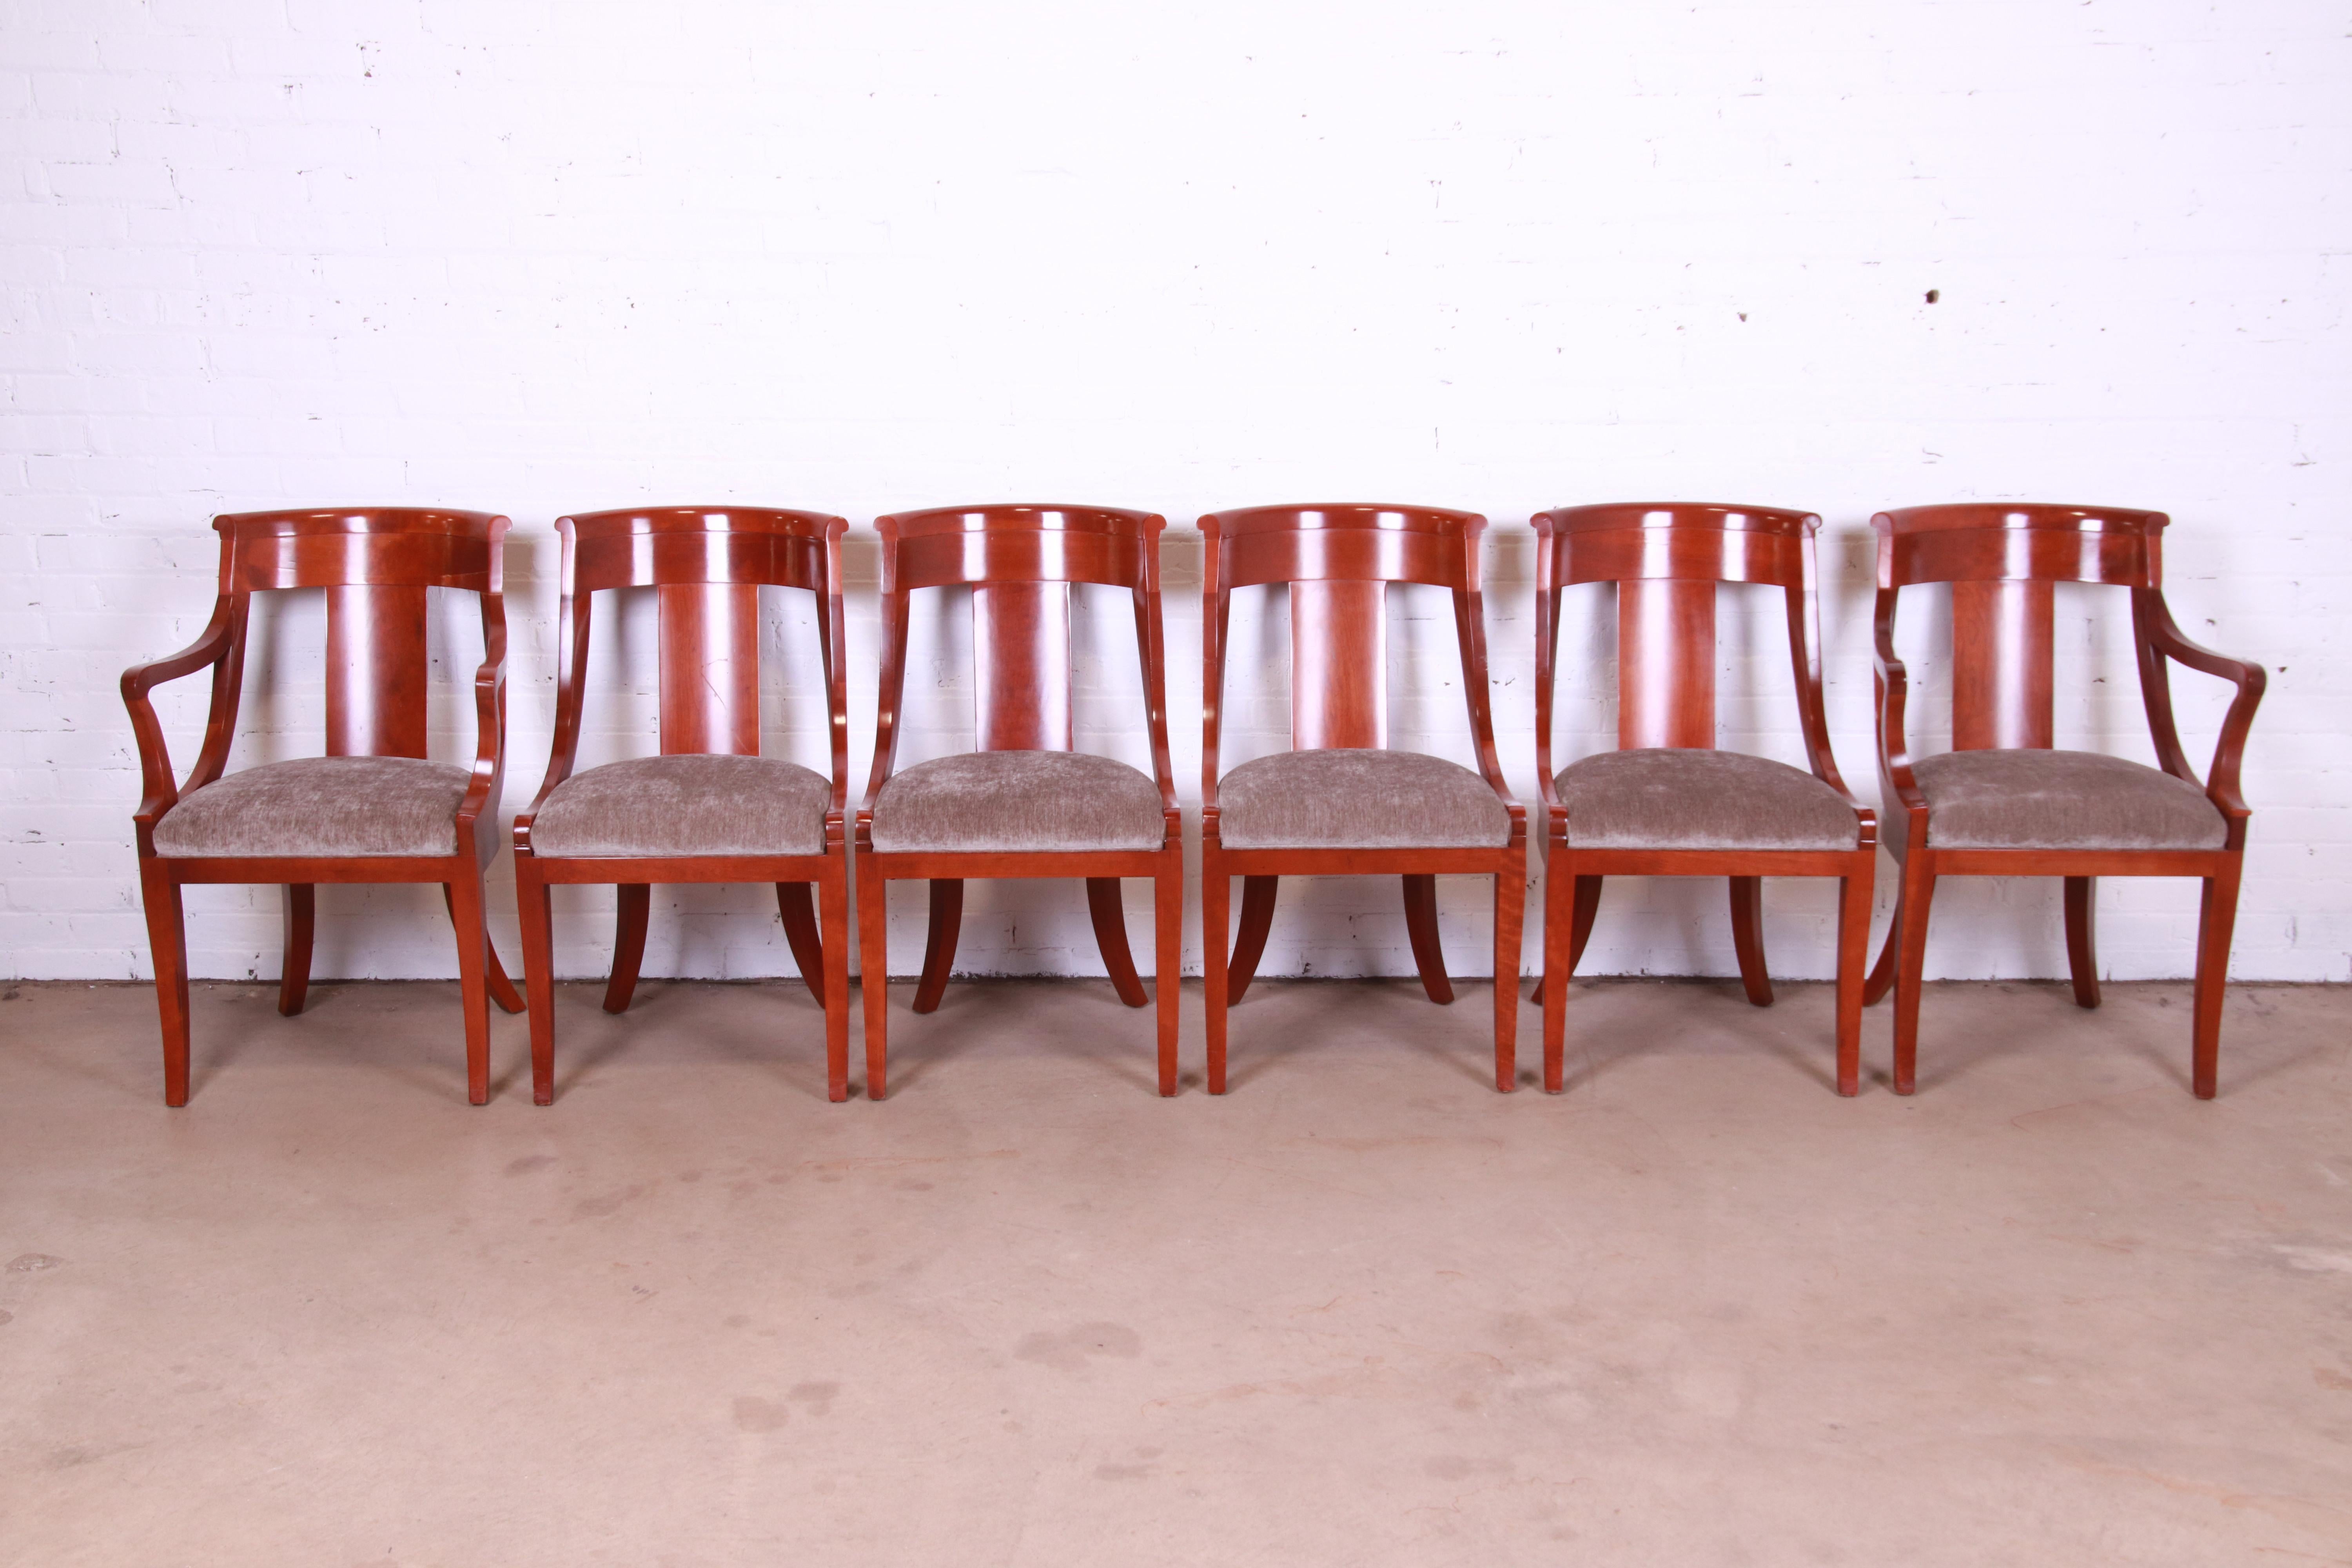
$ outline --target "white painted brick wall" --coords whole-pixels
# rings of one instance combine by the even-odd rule
[[[1490,632],[1503,760],[1533,799],[1529,510],[1549,504],[1658,496],[1810,506],[1828,518],[1830,715],[1848,777],[1873,795],[1865,520],[1880,505],[2014,496],[2167,507],[2172,600],[2190,632],[2273,669],[2245,781],[2257,813],[2235,963],[2244,977],[2349,978],[2347,467],[2352,460],[2352,50],[2340,5],[1791,0],[1786,4],[1284,7],[554,5],[523,0],[17,0],[0,5],[0,965],[23,977],[146,973],[127,820],[139,790],[116,676],[190,639],[209,610],[214,510],[373,500],[493,507],[513,515],[510,807],[530,798],[549,744],[556,514],[639,500],[743,500],[845,512],[993,498],[1096,500],[1168,514],[1171,692],[1180,785],[1197,777],[1198,511],[1306,498],[1426,500],[1492,515]],[[1932,963],[1947,975],[2052,975],[2063,969],[2054,884],[1959,882],[1939,895]],[[1276,922],[1268,973],[1391,973],[1410,968],[1392,883],[1295,885]],[[1731,971],[1719,883],[1616,887],[1588,963],[1614,972]],[[2083,592],[2063,605],[2061,740],[2147,757],[2122,621]],[[738,976],[789,971],[772,902],[750,889],[664,890],[648,969]],[[321,974],[435,975],[451,968],[436,896],[388,888],[321,895]],[[1074,888],[1008,883],[973,889],[962,956],[978,970],[1099,972]],[[320,606],[296,599],[259,626],[242,759],[315,748]],[[1443,601],[1396,608],[1396,741],[1466,755]],[[1769,605],[1726,617],[1724,738],[1788,760],[1800,753]],[[2197,897],[2188,883],[2108,884],[2102,952],[2116,977],[2184,973]],[[198,973],[275,973],[275,890],[202,888],[188,894]],[[954,748],[968,732],[967,632],[924,622],[906,761]],[[1138,761],[1130,637],[1115,601],[1084,631],[1087,742]],[[635,636],[605,636],[592,756],[652,744],[643,607]],[[1611,743],[1607,616],[1577,609],[1560,749],[1572,757]],[[1829,890],[1776,881],[1767,930],[1778,972],[1827,972]],[[773,719],[817,762],[806,611],[779,600]],[[852,546],[853,706],[862,787],[877,652],[871,542]],[[1235,691],[1232,761],[1274,745],[1287,719],[1280,663],[1250,658]],[[608,897],[559,892],[566,971],[601,967]],[[1475,885],[1444,890],[1450,962],[1484,973],[1487,904]],[[1926,594],[1905,617],[1929,740],[1946,693]],[[164,694],[184,767],[201,727],[201,682]],[[2222,693],[2183,678],[2185,727],[2209,745]],[[468,619],[445,615],[434,652],[455,673],[477,657]],[[895,967],[919,952],[919,894],[894,921]],[[462,755],[470,720],[444,704],[437,743]],[[514,946],[504,867],[493,872],[502,944]]]

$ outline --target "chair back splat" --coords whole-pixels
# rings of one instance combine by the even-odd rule
[[[501,573],[492,534],[503,535],[505,522],[484,514],[417,509],[227,513],[214,521],[223,541],[223,595],[230,603],[240,662],[251,594],[293,588],[323,588],[327,604],[326,755],[425,757],[428,666],[426,648],[427,588],[456,589],[483,595],[485,625],[496,611],[502,630]],[[228,716],[233,725],[236,697],[231,694]]]
[[[2168,520],[2159,512],[2041,505],[1977,504],[1907,509],[1880,515],[1877,561],[1880,595],[1891,617],[1893,595],[1904,586],[1946,582],[1951,585],[1954,750],[2052,748],[2053,741],[2053,660],[2055,582],[2069,581],[2154,591],[2160,585],[2160,537]]]
[[[572,588],[559,626],[558,754],[567,774],[576,745],[593,594],[611,589],[650,586],[656,593],[658,625],[658,716],[661,754],[760,755],[759,589],[765,585],[812,591],[825,608],[818,619],[820,651],[830,687],[839,655],[838,595],[828,574],[829,552],[838,552],[829,531],[845,531],[845,522],[814,512],[741,506],[614,509],[558,519]],[[845,766],[845,716],[838,734]]]
[[[1022,506],[933,509],[877,518],[884,542],[883,654],[876,770],[868,793],[877,792],[895,765],[908,629],[908,595],[925,587],[970,586],[973,621],[975,730],[978,750],[1073,750],[1075,742],[1069,584],[1081,583],[1125,588],[1134,596],[1139,647],[1147,691],[1147,721],[1155,759],[1165,756],[1164,653],[1158,613],[1158,537],[1165,523],[1150,514],[1105,508]]]
[[[1818,576],[1814,543],[1819,517],[1786,510],[1684,504],[1631,503],[1559,510],[1538,515],[1538,744],[1539,771],[1550,778],[1559,623],[1563,589],[1583,584],[1614,584],[1617,592],[1619,745],[1622,748],[1711,748],[1716,744],[1717,585],[1727,583],[1779,586],[1786,595],[1790,644],[1803,733],[1814,775],[1843,790],[1827,742],[1818,633]]]
[[[1490,733],[1478,555],[1485,519],[1473,513],[1414,507],[1324,505],[1259,508],[1217,513],[1202,519],[1215,626],[1206,649],[1209,753],[1204,758],[1204,779],[1213,798],[1218,772],[1217,744],[1232,589],[1272,584],[1287,586],[1291,621],[1292,745],[1297,750],[1386,748],[1386,588],[1390,583],[1424,584],[1452,590],[1466,675],[1475,663],[1476,679],[1465,681],[1474,732]]]

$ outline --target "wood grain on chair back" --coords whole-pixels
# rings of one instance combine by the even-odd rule
[[[494,613],[502,584],[500,548],[507,520],[488,513],[426,509],[276,510],[221,515],[214,521],[224,545],[224,591],[232,597],[240,656],[249,597],[255,592],[315,587],[325,590],[327,605],[326,750],[329,755],[425,756],[427,715],[426,590],[435,587],[482,594],[487,619]]]
[[[1369,505],[1314,505],[1245,509],[1202,517],[1205,547],[1215,552],[1219,627],[1213,648],[1213,684],[1222,690],[1223,613],[1230,589],[1257,585],[1286,584],[1291,619],[1292,742],[1294,749],[1383,748],[1386,744],[1386,588],[1392,582],[1444,586],[1460,595],[1477,592],[1477,542],[1486,522],[1478,514],[1429,508]]]
[[[585,659],[589,595],[602,589],[650,586],[656,591],[659,630],[659,724],[661,754],[760,754],[758,590],[762,584],[808,589],[823,599],[828,595],[827,530],[836,520],[821,513],[750,507],[673,507],[610,510],[558,519],[557,529],[563,541],[566,616],[560,632],[559,668],[569,674]],[[559,694],[559,728],[568,702],[575,727],[580,684],[569,679]]]
[[[2053,654],[2055,582],[2070,581],[2146,589],[2160,588],[2160,533],[2169,520],[2161,512],[2008,503],[1980,503],[1906,509],[1876,514],[1878,589],[1882,596],[1915,584],[1949,583],[1953,591],[1953,749],[2051,748],[2053,743]]]
[[[894,514],[877,520],[884,542],[883,591],[887,602],[903,606],[905,595],[919,588],[965,585],[971,587],[977,749],[1070,751],[1074,746],[1069,584],[1088,582],[1148,595],[1157,586],[1156,551],[1161,520],[1150,513],[1095,507],[1004,505],[949,508]],[[886,662],[902,671],[907,620],[901,612],[887,617]]]
[[[1550,595],[1538,609],[1555,629],[1558,589],[1580,584],[1615,583],[1618,595],[1618,707],[1620,748],[1712,748],[1716,743],[1716,588],[1720,582],[1761,584],[1810,593],[1811,535],[1820,521],[1809,513],[1787,510],[1687,504],[1629,503],[1559,510],[1538,514],[1539,595]],[[1538,679],[1548,697],[1555,677],[1556,638],[1547,638]]]

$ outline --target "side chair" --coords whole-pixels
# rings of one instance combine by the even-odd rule
[[[857,897],[868,1097],[887,1094],[887,886],[893,879],[929,880],[929,934],[913,1011],[927,1015],[938,1006],[952,970],[966,879],[1082,877],[1101,956],[1120,1000],[1137,1008],[1148,1002],[1126,939],[1119,878],[1151,878],[1154,887],[1159,1093],[1175,1094],[1183,884],[1181,825],[1167,736],[1159,548],[1164,520],[1156,514],[1089,506],[998,505],[937,509],[881,516],[883,643],[874,769],[856,821]],[[1153,773],[1074,748],[1070,624],[1073,583],[1124,588],[1131,595]],[[898,769],[911,594],[921,589],[969,586],[973,629],[977,750]]]
[[[1263,953],[1283,875],[1385,874],[1401,876],[1409,939],[1426,994],[1440,1005],[1454,999],[1439,942],[1434,878],[1443,873],[1494,876],[1495,1087],[1505,1093],[1515,1087],[1517,984],[1527,865],[1523,806],[1510,795],[1494,748],[1478,553],[1486,519],[1475,513],[1421,507],[1325,504],[1234,510],[1202,516],[1204,658],[1202,848],[1208,1089],[1226,1090],[1228,1006],[1247,990]],[[1437,755],[1388,748],[1385,598],[1390,583],[1428,584],[1451,590],[1476,772]],[[1220,745],[1232,592],[1257,585],[1286,587],[1291,620],[1292,749],[1221,771]],[[1243,908],[1228,961],[1230,878],[1244,878]]]
[[[614,955],[603,1005],[615,1015],[628,1007],[643,961],[653,884],[765,882],[774,885],[784,933],[807,987],[824,1010],[828,1091],[835,1101],[847,1098],[846,700],[838,553],[845,520],[820,513],[758,508],[671,507],[587,512],[561,518],[562,576],[556,725],[548,772],[533,802],[514,823],[515,868],[530,997],[534,1102],[553,1100],[554,1019],[551,884],[614,884],[618,889]],[[593,595],[639,586],[654,590],[658,618],[658,753],[576,771]],[[761,752],[760,587],[804,589],[818,602],[817,637],[825,686],[830,776]]]
[[[1871,1003],[1895,990],[1895,1090],[1913,1093],[1929,909],[1938,878],[1950,875],[2063,877],[2068,958],[2075,1001],[2086,1009],[2099,1005],[2094,913],[2098,876],[2196,877],[2203,882],[2192,1022],[2192,1092],[2202,1100],[2216,1094],[2221,1015],[2250,811],[2239,790],[2243,749],[2267,679],[2262,668],[2194,645],[2177,627],[2161,592],[2161,534],[2169,518],[2156,511],[2021,503],[1979,503],[1905,509],[1877,513],[1875,630],[1880,759],[1888,820],[1904,824],[1888,840],[1903,868],[1899,904],[1868,989]],[[2158,765],[2054,746],[2053,664],[2055,583],[2101,584],[2128,589],[2141,690]],[[1950,584],[1953,673],[1952,752],[1915,758],[1906,733],[1906,672],[1894,647],[1895,605],[1905,586]],[[2203,781],[2187,761],[2172,710],[2168,660],[2230,681],[2236,689]]]
[[[1874,815],[1847,792],[1832,752],[1824,714],[1818,619],[1817,516],[1786,510],[1634,502],[1538,513],[1537,752],[1546,826],[1545,969],[1541,988],[1546,1089],[1563,1088],[1566,986],[1589,939],[1607,875],[1727,877],[1735,950],[1748,1000],[1760,1007],[1773,1002],[1761,935],[1761,879],[1769,874],[1841,879],[1835,1035],[1836,1091],[1858,1092],[1859,1039],[1876,845]],[[1722,584],[1775,586],[1785,597],[1790,652],[1809,771],[1717,746],[1716,600]],[[1551,750],[1562,590],[1584,583],[1613,584],[1617,602],[1619,747],[1554,771]]]
[[[317,883],[441,883],[457,936],[469,1101],[488,1099],[488,1001],[516,1013],[523,1005],[499,964],[484,926],[482,870],[497,850],[497,835],[477,831],[480,813],[499,798],[503,760],[505,624],[502,599],[503,515],[425,508],[254,511],[215,517],[222,550],[215,606],[209,625],[186,650],[125,671],[121,685],[140,753],[144,795],[132,819],[161,1016],[166,1104],[184,1107],[189,1096],[190,1012],[182,887],[190,883],[277,883],[284,887],[285,940],[278,1010],[289,1017],[303,1009],[311,963]],[[325,754],[227,771],[242,688],[251,598],[260,591],[326,590]],[[485,656],[473,679],[477,744],[470,767],[427,760],[427,590],[469,593],[478,599]],[[200,753],[185,780],[175,782],[165,737],[149,698],[155,687],[206,668],[212,672],[210,712]]]

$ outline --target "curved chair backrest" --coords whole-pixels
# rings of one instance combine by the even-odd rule
[[[1470,718],[1484,774],[1496,780],[1480,586],[1479,543],[1486,521],[1477,513],[1433,508],[1366,504],[1316,504],[1225,510],[1201,517],[1210,633],[1204,639],[1204,787],[1214,796],[1232,590],[1256,585],[1286,585],[1291,605],[1292,749],[1380,749],[1387,744],[1385,590],[1391,583],[1423,584],[1452,590]]]
[[[760,754],[759,589],[762,585],[806,589],[821,601],[818,626],[836,781],[845,776],[846,709],[845,674],[840,659],[842,607],[838,579],[838,542],[846,520],[817,512],[748,507],[669,507],[620,509],[561,517],[562,605],[559,626],[556,755],[568,776],[579,733],[593,593],[626,587],[654,588],[658,614],[658,716],[661,754]]]
[[[1817,515],[1790,510],[1678,503],[1624,503],[1549,510],[1533,518],[1538,536],[1538,742],[1539,771],[1549,779],[1561,590],[1580,584],[1614,583],[1618,599],[1618,710],[1620,748],[1710,748],[1716,745],[1717,584],[1759,584],[1783,589],[1801,727],[1816,776],[1839,783],[1830,753],[1823,704],[1818,625]]]
[[[978,750],[1067,750],[1074,748],[1069,584],[1126,587],[1132,595],[1150,742],[1160,780],[1171,777],[1165,717],[1164,637],[1160,599],[1159,543],[1166,521],[1158,514],[1113,508],[1018,504],[941,508],[885,515],[876,521],[882,538],[883,665],[880,682],[876,766],[869,792],[878,790],[894,766],[908,631],[908,596],[918,589],[962,585],[971,588]]]
[[[1884,633],[1890,637],[1895,595],[1903,586],[1946,582],[1952,585],[1954,750],[2053,746],[2053,661],[2054,582],[2105,584],[2153,593],[2161,588],[2160,542],[2168,517],[2157,511],[2007,503],[1977,503],[1904,509],[1878,513],[1871,521],[1877,536],[1878,614]]]
[[[327,601],[326,754],[425,757],[427,715],[426,590],[436,587],[478,594],[489,666],[503,658],[502,543],[509,523],[505,516],[419,507],[257,511],[219,515],[213,523],[223,542],[219,596],[233,637],[229,651],[215,671],[213,712],[204,749],[187,788],[216,778],[226,761],[241,688],[243,655],[251,594],[285,589],[324,588]]]

